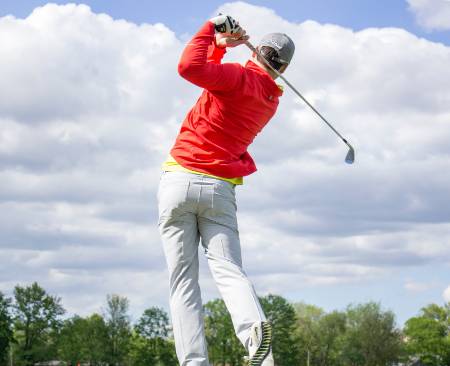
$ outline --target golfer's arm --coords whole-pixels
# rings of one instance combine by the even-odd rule
[[[178,71],[181,76],[187,80],[200,87],[211,90],[229,90],[237,87],[241,79],[241,73],[238,64],[220,64],[221,57],[220,52],[225,52],[218,50],[213,50],[212,54],[208,55],[208,51],[213,44],[215,31],[214,26],[211,22],[207,22],[199,31],[186,46],[181,57],[178,67]]]
[[[226,52],[226,48],[222,48],[217,46],[215,40],[215,38],[212,43],[208,46],[207,59],[207,63],[221,64],[221,62]]]

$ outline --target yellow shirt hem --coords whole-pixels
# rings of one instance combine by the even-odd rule
[[[182,166],[170,155],[169,155],[167,159],[163,162],[162,167],[163,171],[181,171],[188,172],[196,174],[203,175],[214,178],[226,181],[236,185],[242,185],[243,183],[243,177],[230,178],[226,178],[200,172],[188,169]]]

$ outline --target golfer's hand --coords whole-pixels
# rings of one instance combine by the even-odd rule
[[[249,38],[245,31],[241,27],[241,33],[234,36],[228,36],[220,33],[215,35],[215,40],[216,46],[221,48],[230,47],[235,47],[245,43]]]
[[[223,35],[233,36],[237,35],[241,33],[242,29],[239,25],[239,22],[238,22],[233,18],[231,16],[219,14],[219,15],[210,19],[210,23],[211,22],[214,24],[216,33],[225,34]]]

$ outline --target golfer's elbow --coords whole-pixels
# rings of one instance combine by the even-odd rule
[[[178,72],[180,76],[187,80],[191,82],[196,83],[196,81],[205,77],[205,70],[204,65],[198,65],[190,63],[184,62],[180,62],[178,65]]]
[[[193,65],[187,62],[180,62],[178,65],[178,72],[180,76],[186,79],[190,79],[189,78],[192,74],[194,72],[194,68]]]

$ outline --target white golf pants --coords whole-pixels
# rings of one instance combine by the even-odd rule
[[[266,320],[253,286],[242,268],[241,252],[236,215],[235,187],[232,183],[202,175],[185,172],[162,172],[158,193],[159,220],[158,224],[169,272],[170,290],[170,308],[177,355],[181,366],[209,366],[205,335],[201,292],[198,281],[199,272],[198,253],[200,239],[213,277],[231,316],[237,337],[245,347],[249,338],[251,325],[255,322]]]

